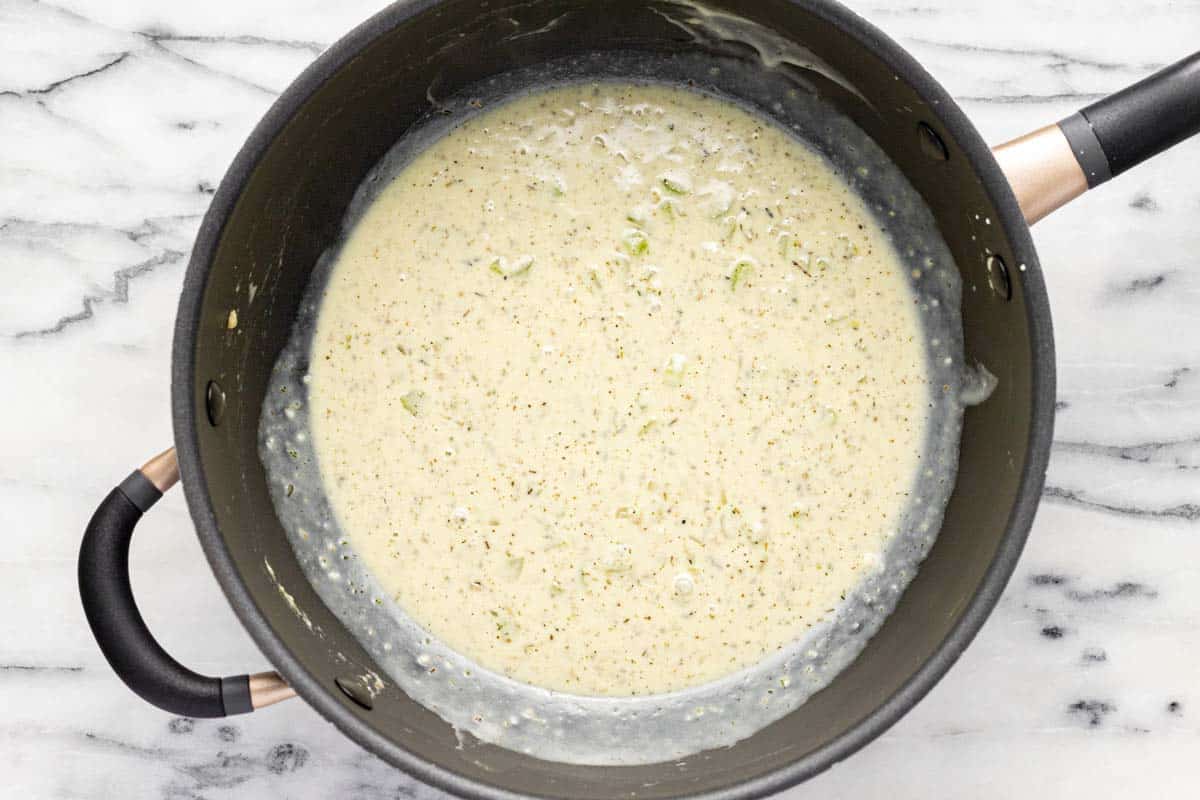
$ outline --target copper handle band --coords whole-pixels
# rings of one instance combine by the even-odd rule
[[[175,448],[172,447],[155,456],[139,468],[143,475],[157,488],[160,493],[165,493],[179,481],[180,473]]]
[[[1066,203],[1084,193],[1088,188],[1088,181],[1068,142],[1067,138],[1058,124],[1052,124],[996,147],[993,152],[1001,168],[1011,185],[1026,222],[1032,225]]]
[[[276,671],[268,671],[249,675],[249,684],[251,704],[255,710],[295,697],[296,693]]]

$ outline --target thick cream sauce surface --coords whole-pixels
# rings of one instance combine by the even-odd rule
[[[319,469],[340,527],[377,581],[426,630],[479,665],[530,684],[577,694],[623,696],[682,690],[748,667],[805,635],[877,564],[907,505],[924,444],[930,393],[923,335],[905,269],[875,219],[825,160],[773,124],[726,101],[678,88],[600,83],[556,88],[514,100],[471,118],[421,153],[381,190],[347,238],[328,280],[311,346],[309,413]]]

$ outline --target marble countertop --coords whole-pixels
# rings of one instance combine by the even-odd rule
[[[85,626],[75,588],[75,556],[83,526],[102,495],[134,465],[171,443],[168,374],[172,319],[192,237],[229,160],[274,97],[323,48],[382,4],[377,0],[221,0],[204,3],[156,0],[0,0],[0,386],[0,526],[7,544],[0,565],[0,753],[6,796],[48,798],[439,797],[356,747],[299,701],[249,716],[213,721],[173,718],[136,700],[109,671]],[[1059,412],[1045,499],[1015,577],[974,645],[924,701],[878,741],[786,798],[845,798],[1177,796],[1200,783],[1200,464],[1200,143],[1193,140],[1050,217],[1035,229],[1055,314],[1059,367]],[[962,103],[989,140],[997,142],[1058,118],[1196,48],[1200,6],[1193,0],[1098,4],[1084,0],[861,0],[855,8],[913,51]],[[134,588],[151,628],[182,662],[212,675],[267,667],[234,617],[206,566],[179,491],[173,493],[140,525],[132,556]]]

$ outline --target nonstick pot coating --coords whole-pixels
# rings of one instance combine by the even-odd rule
[[[199,234],[186,277],[175,334],[173,378],[175,433],[187,499],[212,567],[243,623],[275,666],[306,700],[360,744],[428,782],[467,796],[668,797],[705,793],[715,797],[757,797],[822,771],[880,733],[923,696],[960,654],[993,606],[1019,555],[1040,494],[1050,441],[1054,396],[1053,347],[1045,293],[1029,234],[1007,184],[982,140],[947,94],[902,50],[853,14],[832,3],[722,0],[706,7],[744,17],[806,47],[850,82],[855,92],[809,71],[783,65],[856,122],[889,154],[929,204],[962,274],[967,362],[980,362],[1000,379],[993,397],[966,413],[958,479],[939,540],[895,611],[856,661],[800,709],[740,744],[666,764],[624,768],[595,768],[546,762],[456,736],[445,722],[389,685],[365,708],[334,684],[379,669],[306,584],[274,513],[257,453],[256,427],[274,361],[285,340],[311,269],[339,235],[345,209],[364,175],[434,102],[491,75],[583,52],[629,50],[669,54],[699,49],[756,62],[756,50],[736,42],[700,41],[666,18],[689,13],[678,4],[593,0],[543,0],[516,4],[451,1],[398,3],[367,22],[328,51],[282,96],[253,134],[222,183]],[[224,394],[224,414],[212,425],[205,396]],[[238,328],[227,328],[230,309],[238,310]]]

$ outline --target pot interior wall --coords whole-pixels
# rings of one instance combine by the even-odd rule
[[[954,659],[958,647],[942,649],[1005,541],[1028,452],[1034,401],[1034,354],[1024,281],[1037,272],[1032,252],[1015,252],[1000,215],[975,172],[953,110],[926,105],[912,85],[921,79],[905,61],[890,64],[863,47],[872,34],[840,10],[776,0],[713,2],[807,46],[871,100],[872,110],[852,92],[813,73],[795,73],[864,128],[902,168],[932,208],[963,275],[965,336],[968,355],[999,377],[999,389],[988,402],[967,412],[958,482],[938,542],[898,608],[855,663],[799,710],[734,748],[701,754],[672,764],[616,769],[556,765],[472,741],[462,747],[447,724],[391,687],[374,699],[374,709],[365,711],[338,692],[333,679],[376,667],[305,583],[274,513],[255,448],[258,417],[274,360],[283,345],[310,271],[323,251],[338,237],[345,208],[364,174],[430,106],[428,97],[445,96],[492,74],[584,51],[628,49],[675,53],[718,45],[697,41],[643,2],[560,0],[515,4],[454,0],[442,4],[415,3],[391,9],[357,31],[354,41],[374,40],[319,84],[307,101],[287,94],[272,118],[288,120],[263,146],[208,259],[201,248],[191,270],[209,272],[200,292],[193,370],[177,377],[177,392],[191,393],[194,435],[220,537],[255,604],[302,669],[344,707],[342,724],[353,717],[372,730],[372,746],[393,761],[404,761],[399,747],[468,779],[517,792],[582,798],[667,796],[732,787],[816,753],[850,731],[892,697],[931,659]],[[1029,272],[1011,269],[1012,299],[1006,302],[988,287],[986,253],[998,253],[1011,267],[1026,261]],[[205,411],[206,389],[214,379],[227,394],[224,415],[212,426]],[[263,565],[266,560],[319,634],[298,617]],[[923,122],[940,134],[949,156],[942,161],[917,128]],[[720,50],[754,61],[753,49],[727,42]],[[216,201],[238,190],[239,176],[231,173]],[[335,55],[314,69],[332,70],[341,57]],[[230,309],[238,311],[237,329],[226,328]],[[809,772],[826,762],[819,756],[808,760]],[[1006,545],[1020,549],[1022,529]],[[246,300],[249,285],[257,287],[253,303]],[[544,31],[515,39],[514,32]]]

